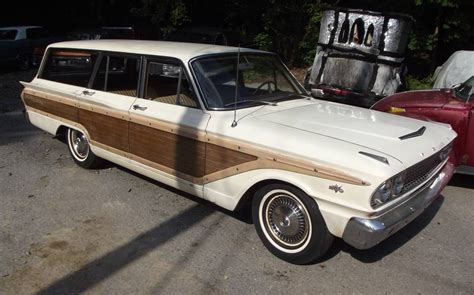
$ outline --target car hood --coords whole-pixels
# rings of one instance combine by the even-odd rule
[[[375,104],[372,108],[377,110],[384,111],[389,111],[389,107],[400,107],[405,108],[409,107],[418,108],[440,108],[444,106],[449,100],[452,95],[452,89],[436,89],[434,90],[428,90],[410,91],[398,93],[387,97]]]
[[[283,128],[288,128],[353,144],[384,154],[397,159],[403,164],[410,164],[419,160],[419,153],[429,154],[443,146],[456,136],[446,132],[450,127],[408,118],[403,118],[390,114],[340,104],[321,101],[309,104],[299,105],[268,113],[257,115],[253,118],[267,122],[279,125]],[[401,139],[407,135],[412,135],[405,139]],[[419,135],[415,133],[422,130]]]

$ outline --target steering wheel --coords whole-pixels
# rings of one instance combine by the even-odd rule
[[[273,84],[276,91],[276,84],[275,82],[271,80],[268,80],[263,82],[253,91],[252,95],[254,95],[264,87],[262,86],[268,85],[268,93],[271,93],[270,85]]]

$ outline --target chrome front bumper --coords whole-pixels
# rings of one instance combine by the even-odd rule
[[[343,240],[347,243],[358,249],[367,249],[373,247],[393,234],[402,228],[422,213],[439,195],[451,178],[455,170],[454,166],[448,161],[441,171],[436,174],[421,188],[417,191],[408,199],[379,216],[369,219],[354,217],[350,219],[343,233]]]

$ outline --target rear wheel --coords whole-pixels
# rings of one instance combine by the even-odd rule
[[[252,213],[253,219],[257,232],[265,246],[275,255],[280,258],[291,263],[298,264],[306,264],[314,261],[324,255],[327,251],[333,240],[333,236],[328,231],[324,220],[315,201],[301,190],[286,184],[272,184],[261,188],[256,193],[253,200],[252,209]]]
[[[90,148],[89,142],[86,136],[81,132],[74,129],[68,129],[67,134],[67,141],[70,152],[75,163],[82,167],[87,169],[94,168],[98,166],[102,163],[102,159],[98,157],[94,154]]]

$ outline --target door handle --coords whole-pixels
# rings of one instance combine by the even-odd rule
[[[148,108],[146,107],[144,107],[137,104],[136,104],[132,106],[133,110],[137,110],[144,111]]]
[[[91,96],[95,94],[95,91],[84,90],[83,89],[82,94],[86,95]]]

